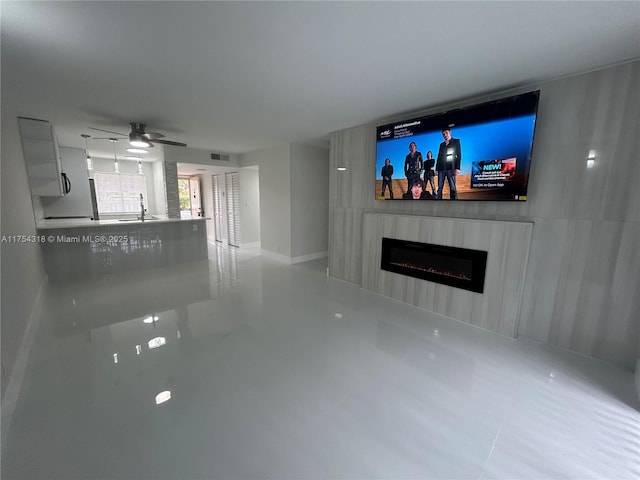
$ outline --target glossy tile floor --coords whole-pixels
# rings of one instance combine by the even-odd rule
[[[2,457],[2,479],[192,479],[492,479],[640,479],[640,413],[631,371],[525,340],[511,340],[378,296],[326,276],[326,260],[288,267],[254,253],[212,247],[210,261],[166,271],[155,271],[51,289],[35,339]]]

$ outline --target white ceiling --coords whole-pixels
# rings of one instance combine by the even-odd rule
[[[85,147],[80,133],[91,133],[89,126],[128,133],[128,122],[145,122],[149,131],[161,131],[169,139],[188,143],[189,147],[225,153],[244,153],[293,141],[306,142],[326,138],[330,132],[403,112],[588,70],[640,57],[640,2],[109,2],[1,2],[2,106],[17,114],[46,119],[55,125],[61,145]],[[113,155],[109,141],[91,141],[90,149]]]

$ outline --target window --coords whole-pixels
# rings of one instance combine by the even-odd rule
[[[145,176],[141,174],[115,173],[105,172],[94,172],[94,181],[98,206],[98,213],[105,214],[140,213],[140,196],[142,193],[145,205],[148,203]]]

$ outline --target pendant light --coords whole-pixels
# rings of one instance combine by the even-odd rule
[[[108,139],[112,142],[114,151],[114,169],[116,173],[119,173],[119,166],[117,158],[116,149],[116,145],[117,139],[115,138],[110,138]]]
[[[128,155],[124,158],[131,160],[136,160],[137,162],[137,166],[138,174],[142,174],[143,173],[142,168],[142,158],[138,156],[130,156]]]
[[[85,141],[85,151],[87,167],[88,171],[90,172],[93,170],[92,161],[88,151],[88,140],[91,136],[87,134],[81,134],[81,137],[83,137]]]

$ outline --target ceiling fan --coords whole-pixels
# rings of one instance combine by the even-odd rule
[[[146,124],[133,122],[129,124],[131,128],[130,134],[125,134],[88,126],[89,129],[117,135],[123,137],[128,137],[131,145],[135,147],[153,147],[153,143],[169,145],[173,146],[186,147],[188,144],[163,139],[164,135],[160,133],[154,132],[145,133]],[[95,139],[110,139],[110,137],[100,138],[94,138]]]

